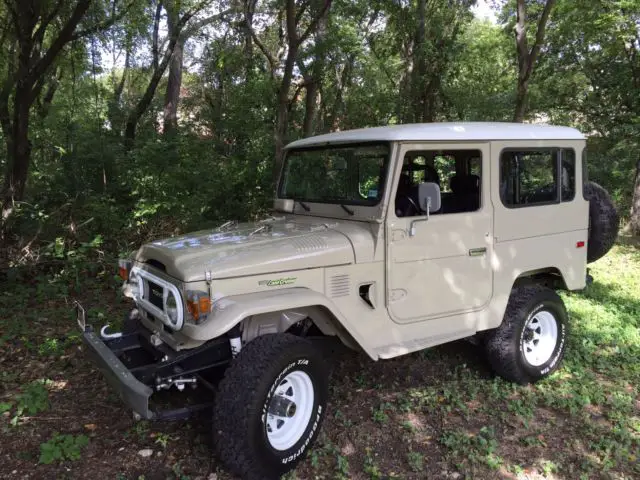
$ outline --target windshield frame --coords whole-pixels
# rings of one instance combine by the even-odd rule
[[[312,204],[337,205],[342,205],[371,208],[379,206],[383,202],[386,193],[391,161],[393,153],[393,142],[387,141],[366,141],[362,142],[329,143],[307,147],[294,148],[285,150],[285,156],[278,181],[277,198],[294,200],[296,202],[300,202]],[[374,147],[377,146],[387,146],[388,152],[384,159],[383,168],[383,174],[380,178],[378,198],[374,201],[369,202],[366,200],[360,201],[356,201],[345,199],[334,199],[328,200],[301,198],[297,198],[291,195],[284,195],[283,191],[284,187],[285,172],[289,158],[292,153],[346,148],[369,147]]]

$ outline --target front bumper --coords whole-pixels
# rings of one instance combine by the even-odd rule
[[[97,334],[86,322],[85,310],[76,303],[77,322],[82,332],[83,340],[91,357],[110,385],[133,411],[135,418],[153,420],[187,418],[194,412],[210,406],[210,402],[204,404],[187,406],[172,410],[159,411],[150,409],[150,397],[157,391],[175,386],[182,391],[186,383],[195,386],[201,384],[213,390],[211,384],[200,374],[227,365],[232,357],[229,341],[226,337],[215,339],[195,348],[177,352],[158,339],[158,337],[141,325],[135,332],[124,334],[120,333],[108,335],[104,331]]]
[[[83,339],[88,348],[88,350],[95,363],[101,371],[112,388],[117,391],[122,400],[138,415],[144,419],[152,419],[155,415],[149,408],[149,399],[154,392],[152,388],[146,385],[136,378],[103,340],[97,336],[91,327],[85,327],[83,334]],[[126,339],[128,337],[119,337]]]

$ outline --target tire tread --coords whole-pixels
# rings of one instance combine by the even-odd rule
[[[533,299],[547,294],[551,294],[556,297],[566,316],[566,310],[562,301],[555,291],[547,287],[537,284],[524,284],[512,288],[502,324],[487,335],[485,346],[487,357],[494,371],[500,376],[510,381],[522,384],[527,384],[536,380],[524,369],[518,360],[519,353],[517,344],[513,337],[519,334],[520,323],[529,315],[529,307]]]
[[[278,478],[278,474],[274,472],[265,472],[262,465],[258,464],[251,452],[251,447],[245,434],[249,429],[249,418],[253,415],[261,415],[260,411],[250,411],[262,406],[262,400],[255,386],[259,384],[267,373],[274,358],[285,354],[291,347],[308,344],[309,348],[313,348],[310,341],[290,334],[268,334],[256,338],[247,344],[226,371],[219,384],[213,411],[213,444],[215,453],[228,469],[242,478],[252,480]]]

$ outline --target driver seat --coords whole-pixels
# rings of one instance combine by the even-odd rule
[[[407,197],[411,197],[412,193],[412,185],[409,176],[406,172],[402,172],[399,179],[396,193],[395,202],[395,208],[396,216],[403,217],[410,206],[410,203]]]

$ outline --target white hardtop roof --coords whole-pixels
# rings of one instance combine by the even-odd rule
[[[397,125],[341,131],[297,140],[287,145],[287,149],[339,143],[383,141],[477,141],[500,140],[582,140],[586,138],[578,130],[570,127],[535,124],[509,123],[502,122],[453,122],[449,123],[430,123]]]

